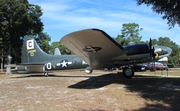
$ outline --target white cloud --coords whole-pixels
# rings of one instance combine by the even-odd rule
[[[155,38],[157,38],[161,36],[164,37],[164,36],[169,37],[175,42],[179,44],[180,44],[180,41],[175,40],[175,36],[177,39],[179,31],[179,30],[178,26],[173,29],[169,30],[168,29],[167,21],[162,19],[160,15],[153,13],[150,7],[146,7],[145,5],[141,6],[137,6],[135,1],[127,0],[126,3],[117,0],[110,2],[107,0],[93,2],[89,0],[76,0],[78,1],[69,0],[63,1],[47,0],[40,2],[39,1],[41,0],[29,0],[30,4],[32,2],[31,1],[41,6],[43,10],[42,22],[43,20],[45,27],[45,32],[46,32],[52,37],[52,41],[55,41],[57,37],[59,38],[73,31],[80,30],[86,28],[99,28],[105,31],[111,36],[115,37],[122,32],[120,32],[123,23],[130,23],[134,22],[138,24],[144,29],[141,33],[140,31],[141,36],[143,36],[143,40],[149,40],[150,37]]]
[[[43,3],[39,5],[43,8],[43,12],[48,12],[46,13],[53,12],[54,13],[60,11],[67,10],[69,7],[61,5],[62,6],[56,5],[58,4],[47,3]]]

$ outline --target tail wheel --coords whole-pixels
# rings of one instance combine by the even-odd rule
[[[134,76],[134,71],[131,67],[127,67],[123,69],[123,76],[127,78],[130,78]]]
[[[48,77],[49,75],[49,73],[48,72],[44,72],[44,76]]]

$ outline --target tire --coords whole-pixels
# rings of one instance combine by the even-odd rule
[[[132,78],[134,75],[134,71],[131,67],[127,67],[123,69],[123,76],[127,78]]]
[[[44,74],[45,77],[48,77],[49,75],[48,71],[47,73],[46,71]]]
[[[92,69],[85,69],[86,74],[90,74],[94,71]]]

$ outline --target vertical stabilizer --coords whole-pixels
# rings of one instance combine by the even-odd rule
[[[38,63],[43,63],[43,61],[45,61],[48,57],[49,55],[42,50],[38,45],[36,41],[33,39],[30,39],[26,40],[23,44],[22,50],[22,54],[21,63],[29,63],[33,64]]]
[[[59,49],[57,48],[55,48],[54,55],[61,55],[61,53]]]

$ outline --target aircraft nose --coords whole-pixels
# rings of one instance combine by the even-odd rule
[[[168,52],[168,55],[170,55],[172,51],[172,49],[168,47],[166,47]]]
[[[165,55],[168,56],[171,54],[172,50],[171,48],[164,46],[156,46],[155,49],[154,53],[156,53],[161,56]]]

